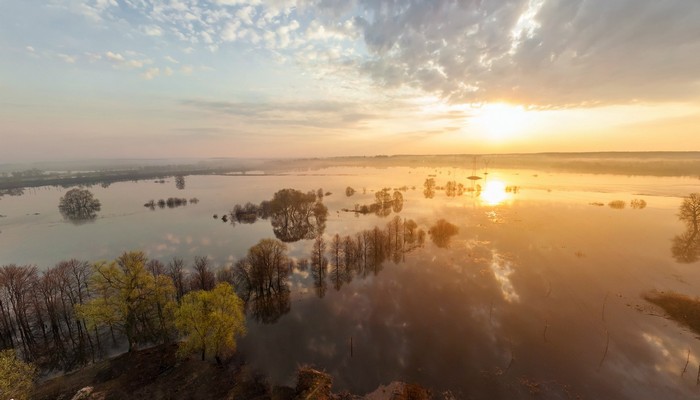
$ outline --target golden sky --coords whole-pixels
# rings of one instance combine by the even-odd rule
[[[700,2],[688,0],[516,0],[490,1],[426,0],[422,1],[236,0],[51,0],[44,2],[9,0],[0,5],[0,162],[85,158],[226,157],[253,157],[496,152],[700,150]]]

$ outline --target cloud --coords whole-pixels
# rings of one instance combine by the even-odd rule
[[[143,30],[146,35],[151,36],[159,37],[163,35],[163,30],[159,27],[155,25],[151,25],[149,26],[144,26]]]
[[[374,0],[211,0],[174,0],[166,2],[147,0],[77,0],[62,4],[65,9],[117,26],[132,26],[133,32],[177,40],[185,55],[201,49],[215,52],[233,43],[253,49],[278,62],[295,62],[315,76],[341,75],[347,79],[369,79],[380,88],[417,90],[453,103],[476,103],[500,101],[518,102],[544,108],[675,100],[698,96],[700,92],[700,2],[687,0],[512,0],[494,1],[434,0],[396,1]],[[105,55],[105,59],[119,64],[128,62]]]
[[[255,103],[189,99],[180,101],[180,104],[190,109],[233,117],[256,125],[279,126],[277,125],[319,128],[343,128],[351,126],[357,126],[365,122],[379,118],[380,107],[357,102],[320,100],[316,101],[296,101]]]
[[[661,2],[650,0],[621,0],[613,2],[602,0],[563,1],[513,0],[498,2],[463,2],[455,0],[436,0],[408,3],[373,1],[364,1],[365,12],[355,20],[371,58],[357,61],[358,69],[381,85],[390,87],[411,86],[456,102],[475,102],[508,100],[543,106],[556,106],[614,103],[641,100],[663,100],[687,96],[690,90],[696,96],[700,63],[700,3],[678,0]]]
[[[59,59],[65,62],[70,64],[74,64],[76,60],[77,59],[73,56],[68,55],[66,54],[60,53],[56,55]]]
[[[147,80],[151,80],[159,76],[160,74],[160,69],[157,67],[152,67],[147,69],[143,72],[141,76],[145,79]]]

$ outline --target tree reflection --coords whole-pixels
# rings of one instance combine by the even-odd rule
[[[697,231],[689,230],[678,236],[673,237],[671,250],[675,260],[681,263],[694,263],[700,259],[700,235]]]
[[[93,194],[89,190],[76,188],[68,191],[59,201],[59,210],[64,218],[75,224],[79,224],[92,221],[97,217],[97,213],[101,208],[101,204],[99,200],[94,198]]]
[[[289,312],[291,308],[290,295],[290,290],[283,290],[279,292],[256,294],[249,298],[246,305],[248,313],[255,321],[265,324],[273,324],[282,316]]]
[[[415,221],[404,219],[396,216],[387,224],[385,230],[378,227],[360,232],[354,235],[342,237],[336,234],[328,245],[322,236],[318,236],[314,242],[311,254],[311,274],[316,294],[320,297],[325,296],[329,279],[334,289],[339,290],[344,285],[350,283],[355,276],[365,277],[369,274],[376,275],[382,271],[384,262],[390,259],[397,263],[403,260],[406,253],[424,245],[425,232],[419,228]]]
[[[694,263],[700,259],[700,193],[693,193],[684,199],[679,209],[678,218],[686,224],[686,230],[683,234],[675,236],[672,241],[672,253],[677,262],[684,263]]]
[[[429,178],[425,180],[424,185],[424,189],[423,193],[425,198],[433,198],[435,194],[435,179],[433,178]]]
[[[434,244],[441,248],[445,248],[449,246],[452,236],[456,235],[459,231],[457,226],[443,219],[441,219],[436,222],[436,224],[429,229],[429,233]]]

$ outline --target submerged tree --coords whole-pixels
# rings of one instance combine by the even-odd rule
[[[180,190],[183,190],[185,187],[185,177],[182,175],[176,175],[175,178],[176,188]]]
[[[77,224],[93,220],[97,217],[97,213],[101,208],[101,204],[99,200],[94,198],[93,194],[89,190],[76,188],[68,191],[59,201],[59,210],[65,219]]]
[[[284,242],[294,242],[303,239],[310,239],[323,232],[328,213],[328,210],[317,195],[312,192],[306,193],[292,189],[282,189],[274,194],[273,198],[268,205],[274,233],[277,238]]]
[[[213,356],[218,364],[222,364],[222,358],[236,350],[236,337],[244,335],[246,331],[243,302],[228,283],[222,282],[210,291],[197,291],[186,294],[182,299],[181,304],[176,312],[176,326],[185,337],[185,341],[180,348],[181,353],[200,352],[202,361],[208,356]]]

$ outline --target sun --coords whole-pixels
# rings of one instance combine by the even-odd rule
[[[524,130],[529,123],[529,116],[528,112],[523,106],[504,103],[490,103],[482,106],[477,109],[472,121],[475,127],[488,139],[492,141],[502,141],[513,138]]]
[[[487,205],[491,206],[495,206],[500,204],[506,201],[509,197],[507,193],[506,186],[504,182],[497,180],[491,180],[486,182],[484,187],[480,195],[481,200]]]

